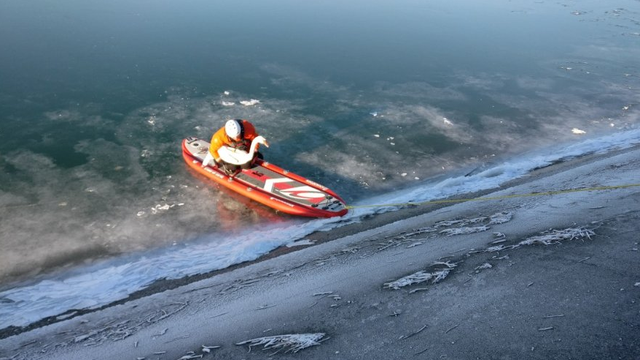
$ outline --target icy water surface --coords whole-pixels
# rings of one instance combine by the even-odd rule
[[[292,1],[31,1],[5,0],[0,3],[0,288],[0,306],[11,313],[23,311],[24,317],[0,325],[21,325],[71,308],[96,306],[123,297],[158,278],[184,276],[249,260],[315,231],[358,220],[358,211],[341,220],[311,220],[286,217],[217,187],[187,171],[180,154],[180,141],[187,136],[207,138],[229,118],[249,118],[273,146],[264,152],[268,160],[331,188],[352,204],[432,198],[499,184],[548,159],[526,158],[517,166],[505,166],[490,182],[484,177],[426,185],[432,177],[456,179],[476,166],[495,167],[518,154],[578,142],[584,145],[562,148],[565,153],[585,152],[635,143],[640,112],[640,0],[600,1],[370,1],[330,1],[303,3]],[[42,299],[72,299],[59,307],[35,301],[34,292]],[[18,310],[21,302],[30,302],[33,308]],[[79,301],[77,293],[89,294]]]

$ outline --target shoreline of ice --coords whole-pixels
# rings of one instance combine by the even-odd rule
[[[363,208],[352,211],[343,218],[315,220],[303,223],[279,224],[259,232],[247,232],[227,238],[223,241],[213,243],[203,240],[180,247],[132,255],[87,267],[77,268],[53,278],[27,285],[19,286],[0,292],[0,330],[12,326],[23,327],[49,317],[61,316],[71,311],[87,309],[95,309],[116,301],[125,299],[134,292],[142,290],[159,279],[177,279],[222,269],[232,265],[255,260],[275,249],[293,243],[316,231],[326,231],[354,222],[358,222],[367,215],[395,210],[396,206],[374,208]],[[409,201],[416,202],[445,198],[470,192],[493,188],[524,175],[534,169],[548,165],[554,162],[592,153],[601,153],[630,147],[640,143],[640,128],[597,138],[587,139],[577,143],[524,155],[471,176],[460,176],[446,179],[428,187],[422,186],[368,199],[358,205],[401,203]]]

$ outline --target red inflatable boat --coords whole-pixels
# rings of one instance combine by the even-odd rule
[[[253,200],[279,211],[289,214],[301,216],[326,218],[345,215],[348,211],[346,204],[340,197],[328,188],[260,159],[256,159],[255,166],[249,169],[243,169],[235,174],[229,175],[216,167],[208,166],[202,168],[202,162],[208,151],[209,142],[196,138],[190,137],[182,141],[183,157],[188,165],[197,172],[218,183],[232,190]]]

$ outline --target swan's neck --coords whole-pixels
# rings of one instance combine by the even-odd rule
[[[253,139],[250,147],[249,156],[250,154],[249,158],[253,158],[253,156],[258,146],[259,142],[260,142],[259,137],[257,137]]]

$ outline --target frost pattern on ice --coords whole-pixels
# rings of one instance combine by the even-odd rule
[[[115,324],[111,324],[103,328],[94,330],[87,333],[80,332],[72,335],[68,343],[84,343],[85,346],[101,344],[108,340],[113,341],[121,341],[132,336],[141,330],[153,324],[157,323],[174,315],[185,309],[189,303],[175,303],[166,308],[161,309],[155,312],[143,321],[136,323],[126,320]],[[156,335],[156,337],[164,335],[168,329],[168,327]]]
[[[477,233],[486,231],[490,229],[489,225],[497,225],[512,221],[513,213],[502,211],[494,214],[488,217],[484,216],[468,219],[440,221],[434,225],[437,227],[447,227],[447,229],[441,230],[440,233],[447,236],[463,235]],[[483,224],[484,225],[472,226],[468,225]]]
[[[475,270],[476,272],[480,272],[479,271],[493,268],[493,265],[492,265],[488,262],[476,267]]]
[[[569,228],[561,230],[550,230],[542,234],[543,235],[534,236],[522,241],[516,245],[517,247],[537,244],[546,245],[554,244],[564,240],[571,240],[585,238],[591,239],[591,236],[595,236],[595,232],[584,227],[580,227],[578,228]]]
[[[508,222],[512,220],[513,214],[510,212],[500,212],[490,216],[489,226],[490,225],[495,225],[502,224]]]
[[[447,227],[448,228],[455,226],[460,228],[467,227],[470,225],[483,223],[486,225],[496,225],[505,223],[511,221],[514,215],[510,212],[502,211],[489,216],[482,216],[474,218],[468,219],[449,220],[445,220],[438,222],[434,225],[437,228]]]
[[[432,285],[445,279],[456,265],[448,262],[438,262],[433,265],[434,269],[432,271],[426,270],[422,270],[394,281],[384,284],[384,287],[398,290],[404,287],[425,282],[431,282]]]
[[[514,245],[509,246],[499,245],[490,247],[485,250],[487,252],[496,252],[504,250],[516,249],[522,246],[539,245],[548,245],[560,243],[562,241],[567,241],[577,239],[585,239],[583,238],[592,239],[590,238],[596,234],[593,230],[585,227],[573,227],[560,230],[556,230],[552,229],[535,236],[530,237]]]
[[[489,227],[485,225],[481,226],[473,227],[466,227],[447,229],[440,231],[440,233],[449,236],[462,235],[476,233],[486,231],[490,228]]]
[[[255,346],[259,346],[263,345],[263,350],[275,349],[279,351],[286,348],[285,353],[295,353],[308,347],[320,345],[320,341],[325,335],[325,333],[307,333],[303,334],[292,334],[269,336],[247,340],[236,344],[237,345],[248,345],[250,350]]]
[[[414,247],[423,243],[412,241],[417,237],[424,234],[435,234],[431,236],[443,235],[448,236],[452,236],[470,234],[486,231],[490,229],[490,225],[499,225],[511,221],[514,215],[511,212],[502,211],[489,216],[482,216],[466,219],[444,220],[437,222],[432,226],[423,227],[407,232],[401,234],[387,240],[379,245],[378,252],[389,248],[397,246],[410,240],[414,243],[408,247]]]
[[[194,353],[188,353],[188,354],[181,357],[177,360],[188,360],[199,359],[203,358],[203,354],[197,355]]]

